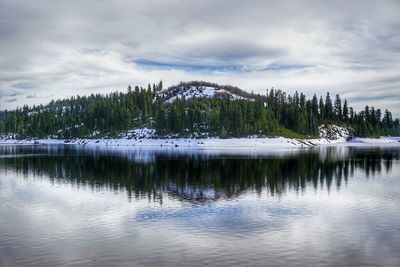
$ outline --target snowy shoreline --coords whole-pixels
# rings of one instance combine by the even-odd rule
[[[250,149],[257,150],[271,148],[279,149],[298,148],[304,148],[326,146],[400,146],[400,137],[383,136],[379,138],[365,138],[355,137],[350,139],[349,129],[335,125],[321,125],[319,128],[319,138],[302,139],[279,137],[266,137],[250,136],[242,138],[225,138],[214,137],[192,138],[180,138],[178,137],[158,138],[156,134],[156,130],[151,128],[140,128],[132,129],[122,133],[116,138],[94,138],[99,132],[94,132],[91,138],[60,139],[48,138],[39,139],[35,138],[23,139],[16,139],[11,136],[6,136],[0,137],[0,145],[62,145],[60,144],[70,145],[100,147],[106,147],[155,148],[159,149],[168,148],[203,149],[216,149],[220,150],[229,149]]]
[[[331,140],[326,138],[314,139],[294,139],[281,137],[271,138],[261,138],[253,137],[251,138],[231,138],[227,139],[215,138],[203,138],[199,139],[185,138],[158,139],[152,138],[134,138],[130,139],[126,138],[110,139],[72,139],[68,140],[60,139],[24,139],[20,140],[14,139],[0,139],[0,145],[31,145],[35,144],[42,145],[49,145],[62,144],[69,145],[119,147],[153,147],[164,148],[179,147],[195,149],[222,148],[259,148],[302,148],[320,146],[400,146],[400,137],[363,138],[356,137],[348,141],[344,138],[340,138],[335,140]]]

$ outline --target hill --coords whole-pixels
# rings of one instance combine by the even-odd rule
[[[190,82],[182,82],[178,85],[172,86],[167,89],[157,93],[156,98],[164,101],[170,103],[177,99],[181,99],[183,98],[188,99],[196,97],[197,98],[203,97],[210,98],[228,98],[232,100],[239,99],[245,99],[254,100],[256,96],[238,88],[228,85],[220,85],[203,81],[192,81]]]
[[[116,137],[138,128],[153,129],[151,137],[216,137],[281,136],[299,138],[319,137],[321,125],[335,125],[349,129],[351,135],[366,137],[377,137],[383,135],[400,135],[399,118],[393,119],[390,111],[367,106],[362,110],[357,112],[348,105],[347,100],[342,101],[338,93],[333,100],[328,92],[324,98],[314,95],[310,100],[302,93],[288,94],[280,90],[269,89],[268,95],[256,95],[232,86],[215,84],[201,81],[192,81],[163,89],[162,83],[150,85],[146,88],[128,86],[127,92],[115,92],[105,95],[79,96],[53,101],[50,104],[0,111],[0,136],[18,138],[83,138]]]

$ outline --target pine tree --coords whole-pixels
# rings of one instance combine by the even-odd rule
[[[305,108],[306,98],[304,94],[302,92],[300,95],[300,106],[303,110]]]
[[[326,96],[325,103],[325,117],[328,119],[333,119],[333,107],[332,102],[328,91]]]
[[[352,107],[349,107],[349,116],[350,122],[353,122],[354,118],[354,111]]]
[[[342,107],[341,100],[339,94],[336,94],[336,97],[334,105],[334,112],[337,120],[342,120]]]
[[[157,91],[162,91],[163,89],[163,83],[161,79],[157,87]]]
[[[346,122],[348,121],[349,111],[347,101],[347,99],[344,100],[342,116],[344,121]]]
[[[393,121],[391,112],[386,109],[385,108],[384,116],[382,120],[383,124],[385,125],[387,129],[390,129],[392,127]]]
[[[325,111],[325,106],[324,101],[321,95],[319,102],[319,106],[320,116],[318,116],[322,119],[325,119],[326,118]]]
[[[366,105],[364,111],[364,117],[366,122],[369,122],[370,120],[370,109],[368,105]]]
[[[379,125],[381,121],[381,118],[382,114],[380,109],[377,109],[376,112],[375,116],[375,120]]]
[[[319,110],[318,103],[318,99],[316,95],[317,94],[314,94],[311,102],[311,108],[313,116],[317,118],[319,117]]]

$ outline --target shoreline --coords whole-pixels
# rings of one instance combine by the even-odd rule
[[[340,138],[335,140],[331,140],[323,138],[317,139],[295,139],[282,137],[270,138],[230,138],[226,139],[216,138],[204,138],[200,139],[182,138],[161,139],[151,138],[135,138],[129,139],[125,138],[111,139],[31,139],[0,139],[0,145],[62,145],[98,146],[105,147],[129,147],[152,148],[156,147],[161,148],[170,148],[177,147],[193,149],[209,149],[216,148],[220,149],[227,148],[231,149],[234,148],[254,148],[258,149],[265,148],[303,148],[325,146],[400,146],[400,137],[363,138],[356,137],[348,141],[344,138]]]

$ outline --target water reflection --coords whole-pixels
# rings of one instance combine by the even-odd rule
[[[332,148],[298,150],[238,151],[137,150],[84,148],[69,146],[20,146],[16,147],[0,147],[0,266],[249,266],[400,266],[400,174],[399,148]]]
[[[162,203],[165,194],[182,201],[199,202],[233,198],[250,191],[259,194],[266,192],[272,196],[280,196],[289,190],[302,194],[308,185],[315,190],[340,190],[341,186],[359,170],[367,176],[390,172],[394,161],[400,158],[399,148],[380,148],[330,147],[302,150],[271,151],[240,155],[222,151],[198,151],[176,150],[153,151],[147,150],[110,150],[94,149],[71,146],[0,146],[0,168],[12,170],[21,176],[50,179],[52,183],[69,183],[77,187],[88,187],[93,190],[106,189],[116,192],[126,192],[129,198],[141,199],[145,198]]]

